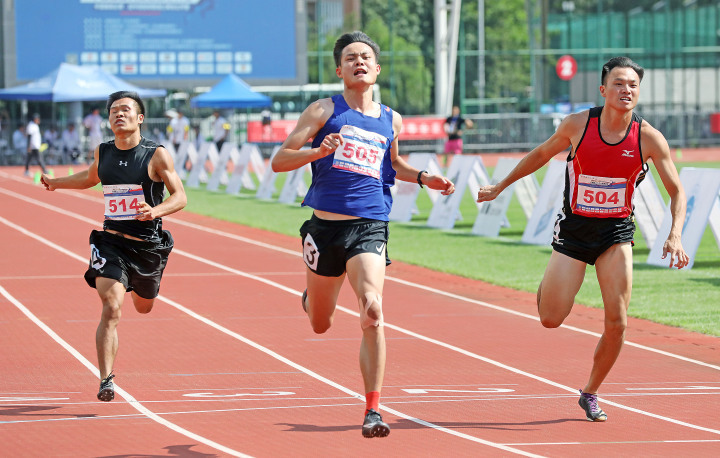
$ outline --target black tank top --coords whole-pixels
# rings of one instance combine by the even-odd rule
[[[116,147],[114,141],[100,144],[99,151],[98,174],[102,185],[125,184],[138,184],[142,186],[145,201],[153,207],[162,202],[165,188],[164,183],[152,181],[148,174],[148,166],[151,159],[159,145],[143,137],[138,145],[128,150],[121,150]],[[114,220],[106,219],[103,225],[104,229],[109,229],[149,241],[157,242],[161,241],[162,222],[160,217],[150,221],[124,220]]]

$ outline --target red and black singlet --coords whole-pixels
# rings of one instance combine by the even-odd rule
[[[640,134],[642,118],[634,113],[624,138],[616,144],[610,144],[603,140],[600,131],[600,117],[603,107],[595,107],[589,110],[589,117],[582,137],[575,151],[574,157],[568,157],[564,201],[565,209],[577,215],[599,218],[625,218],[633,213],[633,197],[635,189],[644,177],[647,170],[641,151]]]

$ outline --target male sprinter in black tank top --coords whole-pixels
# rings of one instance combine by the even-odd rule
[[[114,140],[100,145],[94,150],[94,161],[87,170],[66,177],[54,178],[44,174],[41,181],[48,191],[60,188],[87,189],[101,182],[105,199],[105,218],[102,231],[93,230],[90,237],[91,251],[90,265],[84,276],[87,283],[96,289],[102,302],[102,315],[96,334],[96,345],[101,382],[97,398],[108,403],[114,398],[114,390],[112,369],[118,348],[117,326],[119,322],[125,291],[130,292],[137,311],[144,314],[150,311],[159,292],[160,280],[174,241],[169,232],[162,229],[161,217],[181,210],[187,202],[182,182],[174,169],[173,159],[165,148],[142,137],[140,131],[145,111],[144,104],[136,92],[120,91],[110,95],[107,102],[110,126],[114,134]],[[165,187],[170,194],[166,201],[162,200]]]

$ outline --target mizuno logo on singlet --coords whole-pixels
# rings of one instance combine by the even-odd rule
[[[635,151],[633,150],[623,150],[622,156],[627,157],[634,157],[634,155],[632,153]]]
[[[126,166],[128,165],[128,162],[127,161],[123,162],[124,161],[119,161],[119,165]]]

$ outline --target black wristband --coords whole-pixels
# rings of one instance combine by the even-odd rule
[[[421,180],[421,176],[423,173],[427,173],[427,171],[426,170],[422,170],[418,173],[417,177],[417,181],[420,187],[422,188],[424,187],[422,182]]]

